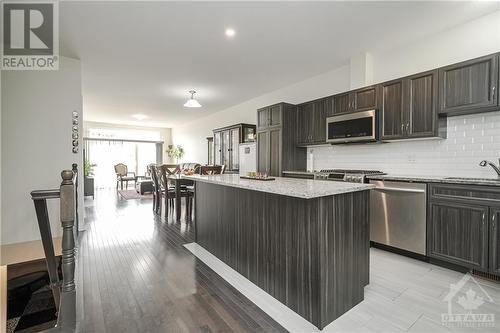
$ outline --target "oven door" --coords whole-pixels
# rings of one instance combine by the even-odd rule
[[[327,118],[327,142],[332,143],[339,143],[362,142],[377,141],[378,137],[377,114],[377,110],[370,110],[335,116]]]

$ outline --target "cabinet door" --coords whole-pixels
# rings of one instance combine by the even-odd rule
[[[403,95],[403,80],[396,80],[381,84],[381,103],[382,125],[382,139],[399,139],[404,137],[405,129]]]
[[[430,207],[430,219],[428,229],[428,256],[471,268],[487,269],[488,265],[488,229],[487,225],[488,213],[488,207],[454,201],[447,201],[431,202]]]
[[[260,109],[257,110],[257,127],[260,129],[266,128],[268,127],[269,115],[269,108],[267,107]]]
[[[277,126],[281,125],[282,119],[281,114],[282,106],[280,105],[275,105],[270,107],[269,108],[269,126]]]
[[[270,176],[277,176],[277,177],[281,176],[281,129],[277,128],[278,129],[271,129],[269,132],[269,159],[270,157],[269,166],[269,170],[268,172]]]
[[[239,154],[240,132],[240,128],[237,128],[230,130],[230,141],[231,139],[230,146],[229,150],[230,152],[230,164],[231,170],[235,171],[239,170]]]
[[[312,143],[326,143],[326,129],[327,107],[327,99],[322,99],[317,101],[313,105],[313,121],[311,129],[312,139]]]
[[[374,87],[370,87],[357,90],[352,93],[354,100],[354,109],[357,111],[368,110],[375,109],[377,105],[377,90],[375,85]]]
[[[500,274],[500,224],[499,226],[500,218],[500,207],[492,207],[490,210],[490,256],[489,269],[491,273],[496,274]]]
[[[213,163],[217,165],[223,164],[222,163],[222,157],[221,159],[222,153],[222,132],[214,132],[214,159]]]
[[[231,131],[227,130],[220,133],[222,133],[222,145],[221,154],[222,164],[226,166],[227,170],[231,170],[230,167],[230,132]]]
[[[297,136],[298,134],[297,140],[298,144],[307,144],[312,141],[311,126],[312,128],[313,118],[314,106],[312,102],[302,104],[298,106],[298,131]]]
[[[257,134],[257,172],[268,172],[269,168],[269,155],[270,157],[269,148],[269,131],[258,131]]]
[[[490,108],[498,105],[498,93],[496,92],[498,79],[498,55],[492,55],[456,64],[439,69],[439,86],[440,100],[439,104],[440,108],[439,113],[456,113],[456,114],[473,109]]]
[[[344,93],[342,94],[336,95],[332,98],[334,98],[334,110],[335,114],[351,111],[351,105],[352,103],[351,98],[349,93]]]
[[[437,125],[438,121],[437,108],[438,97],[437,78],[437,71],[432,71],[409,77],[406,81],[408,85],[406,89],[407,95],[405,103],[406,107],[408,108],[405,127],[406,133],[409,137],[414,137],[437,136]]]
[[[328,97],[325,98],[326,117],[329,117],[334,115],[335,113],[335,104],[334,97],[332,96]],[[325,127],[326,129],[326,125],[325,123]]]

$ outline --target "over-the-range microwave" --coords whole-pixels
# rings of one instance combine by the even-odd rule
[[[378,110],[370,110],[368,111],[362,111],[328,117],[326,125],[327,139],[326,141],[333,144],[337,144],[359,142],[369,142],[378,141],[379,137],[378,132]]]

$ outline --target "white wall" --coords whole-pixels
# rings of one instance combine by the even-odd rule
[[[72,111],[77,110],[82,121],[81,72],[80,61],[61,57],[59,71],[1,71],[2,92],[1,154],[2,208],[1,212],[2,224],[1,243],[6,244],[40,239],[34,206],[30,196],[31,190],[58,188],[61,181],[60,172],[64,169],[71,169],[72,163],[78,163],[81,170],[82,164],[82,152],[72,154]],[[55,237],[61,233],[57,200],[51,200],[49,207],[52,231]],[[83,183],[81,181],[79,197],[81,209],[83,207]],[[79,216],[83,225],[83,208]],[[80,121],[80,133],[84,130]]]
[[[496,12],[458,26],[453,27],[448,30],[391,50],[368,50],[366,55],[353,55],[348,65],[327,73],[275,91],[201,119],[183,127],[173,128],[173,139],[175,143],[185,145],[187,153],[186,159],[206,162],[206,148],[205,137],[210,135],[213,128],[240,122],[256,123],[256,109],[277,102],[301,103],[322,96],[330,95],[366,84],[377,83],[453,63],[500,51],[500,12]],[[457,175],[470,176],[491,176],[491,171],[476,166],[481,158],[496,159],[500,156],[499,140],[500,130],[496,132],[497,127],[488,128],[500,124],[500,118],[497,112],[478,116],[465,116],[448,118],[448,140],[428,140],[416,142],[404,142],[373,146],[350,146],[350,148],[314,148],[314,169],[338,167],[357,168],[363,163],[363,168],[373,168],[395,173],[435,174],[452,172]],[[447,171],[452,165],[464,167],[452,167],[453,171]],[[426,156],[434,156],[433,161],[429,160]],[[449,150],[454,154],[441,154]],[[392,158],[379,158],[388,155]],[[408,158],[409,151],[413,152]]]
[[[89,128],[108,129],[122,129],[135,130],[156,132],[160,132],[160,141],[163,141],[163,163],[171,163],[171,160],[166,152],[168,145],[172,144],[172,128],[167,128],[139,126],[134,126],[117,124],[107,123],[98,122],[84,121],[83,128],[84,137],[89,137]]]
[[[213,135],[212,130],[216,128],[239,123],[256,123],[256,110],[261,107],[279,102],[298,103],[330,95],[335,92],[339,92],[349,90],[349,66],[345,66],[340,68],[272,92],[255,98],[232,107],[192,122],[183,127],[177,127],[173,129],[173,140],[174,144],[180,144],[184,146],[186,153],[183,161],[205,163],[207,162],[207,152],[206,137]]]

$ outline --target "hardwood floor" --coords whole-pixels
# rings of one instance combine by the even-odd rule
[[[79,299],[84,310],[84,317],[81,322],[82,332],[282,332],[286,330],[248,299],[235,289],[240,287],[236,282],[231,285],[181,245],[195,241],[192,225],[183,221],[176,223],[171,218],[167,221],[153,216],[150,200],[118,200],[114,191],[96,193],[95,201],[86,198],[88,227],[81,235],[79,252],[77,288],[83,297]],[[471,280],[462,288],[460,296],[471,288],[485,301],[475,313],[494,314],[494,322],[483,327],[443,326],[441,315],[448,312],[448,305],[444,300],[452,284],[456,284],[463,278],[464,274],[380,250],[370,249],[370,283],[365,289],[365,300],[326,327],[323,332],[498,332],[500,325],[500,284],[477,278],[478,286]],[[464,313],[456,298],[452,305],[454,313]],[[289,320],[282,324],[291,331],[298,331]]]
[[[87,230],[80,237],[77,286],[80,290],[84,318],[81,323],[81,332],[284,332],[285,330],[261,310],[190,253],[181,245],[194,241],[193,225],[181,219],[180,223],[173,222],[172,214],[168,221],[153,215],[151,199],[131,200],[118,199],[115,190],[96,192],[95,200],[86,199]]]

